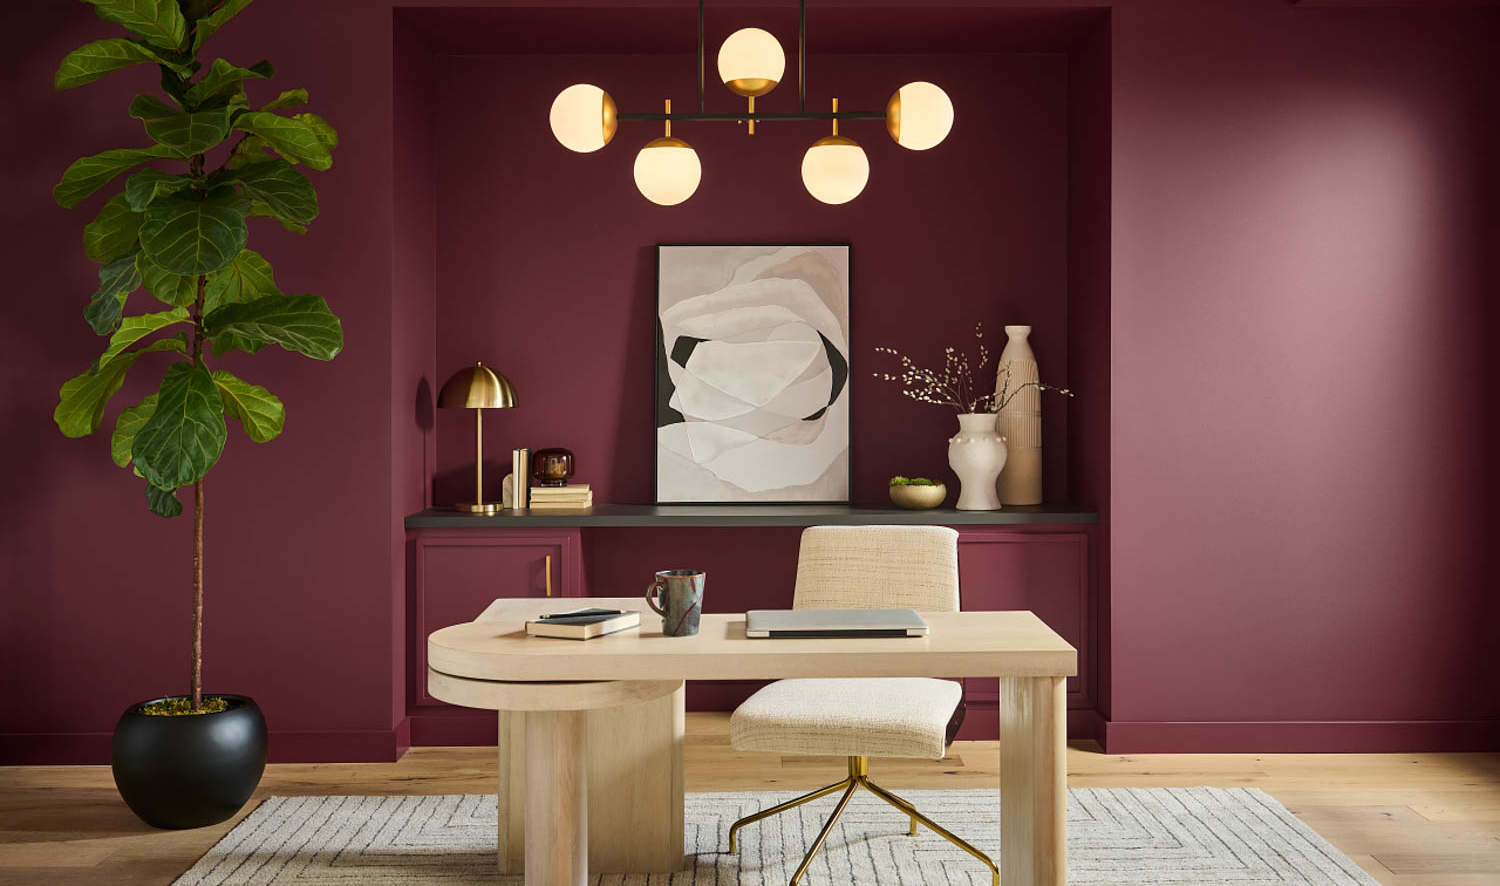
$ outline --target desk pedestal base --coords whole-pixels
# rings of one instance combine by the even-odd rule
[[[557,868],[548,852],[566,852],[571,845],[587,846],[586,869],[595,873],[645,873],[684,870],[683,795],[684,689],[679,685],[675,691],[649,701],[577,712],[503,711],[499,713],[499,791],[498,865],[501,873],[527,873],[527,883],[574,884],[569,868]],[[564,838],[558,819],[580,813],[587,827],[587,840]],[[548,748],[568,745],[582,767],[577,771],[557,764]],[[551,829],[552,850],[535,847],[530,837]],[[542,814],[550,824],[540,829],[526,827],[528,817]],[[575,723],[564,725],[557,719],[571,715],[581,723],[582,737],[574,741]],[[533,858],[548,858],[546,879],[540,879]],[[582,797],[582,803],[567,803],[559,796],[567,791]]]

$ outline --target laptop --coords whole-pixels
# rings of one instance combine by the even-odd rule
[[[797,610],[752,610],[747,613],[746,637],[753,638],[919,637],[928,635],[929,626],[914,609],[801,609]]]

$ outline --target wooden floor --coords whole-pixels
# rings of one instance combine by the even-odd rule
[[[1083,745],[1070,749],[1068,763],[1070,787],[1256,786],[1269,792],[1383,883],[1392,886],[1500,886],[1500,755],[1393,754],[1381,755],[1166,755],[1110,756]],[[139,823],[117,798],[108,767],[0,767],[0,886],[170,884],[234,824],[183,832],[154,831]],[[270,766],[257,795],[493,793],[496,756],[491,748],[418,748],[392,764],[290,764]],[[688,717],[687,790],[808,789],[843,778],[844,761],[735,752],[727,745],[727,715],[693,714]],[[872,760],[872,775],[891,789],[987,787],[998,783],[998,748],[995,742],[958,742],[944,762]]]

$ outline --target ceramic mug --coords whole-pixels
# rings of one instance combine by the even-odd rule
[[[647,588],[646,599],[650,608],[662,616],[662,631],[667,636],[692,636],[698,634],[706,576],[705,572],[697,570],[664,570],[656,573],[653,581]],[[662,605],[657,605],[659,595]]]

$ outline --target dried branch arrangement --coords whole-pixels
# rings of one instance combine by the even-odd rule
[[[975,323],[974,333],[977,344],[977,359],[971,366],[970,355],[951,347],[946,348],[941,371],[919,366],[909,357],[889,347],[876,347],[874,351],[894,356],[901,364],[895,373],[872,373],[876,379],[900,384],[902,394],[918,402],[952,407],[960,414],[997,413],[1022,392],[1030,388],[1054,392],[1069,397],[1074,397],[1073,391],[1036,381],[1029,381],[1012,386],[1009,363],[999,366],[998,386],[982,393],[974,383],[973,372],[982,370],[989,364],[990,352],[984,341],[982,323]]]

